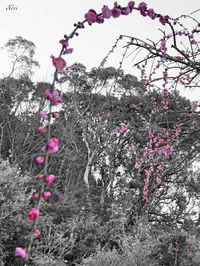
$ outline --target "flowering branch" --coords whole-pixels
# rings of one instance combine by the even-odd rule
[[[142,16],[146,16],[152,19],[159,19],[160,23],[164,25],[169,23],[169,16],[162,16],[161,14],[157,14],[152,8],[148,9],[146,3],[142,2],[135,8],[135,1],[130,1],[127,6],[121,7],[116,1],[113,8],[109,10],[108,6],[104,5],[101,13],[97,14],[95,10],[91,9],[85,14],[85,19],[81,22],[74,24],[75,28],[70,35],[64,35],[64,38],[59,41],[62,47],[58,57],[51,56],[55,70],[51,87],[46,89],[44,96],[45,100],[49,102],[48,114],[44,111],[40,111],[39,115],[43,122],[47,121],[47,127],[43,124],[39,126],[37,130],[40,135],[46,135],[46,143],[41,150],[45,154],[41,156],[38,156],[34,159],[38,166],[43,165],[42,169],[36,178],[42,181],[40,192],[36,192],[33,197],[36,202],[35,207],[30,210],[27,215],[27,219],[33,222],[33,229],[31,234],[27,251],[20,247],[16,247],[16,255],[25,260],[29,261],[31,255],[31,251],[34,238],[39,237],[40,232],[37,228],[39,219],[42,202],[48,200],[52,194],[50,191],[45,191],[47,186],[51,185],[56,180],[56,176],[48,172],[49,155],[57,152],[60,144],[58,138],[51,136],[51,127],[52,119],[56,119],[59,113],[52,111],[53,106],[59,106],[62,102],[61,94],[59,90],[55,89],[56,82],[59,82],[58,74],[63,72],[67,65],[66,61],[64,60],[62,56],[72,53],[73,49],[69,47],[69,40],[78,35],[78,30],[83,29],[86,23],[90,25],[97,23],[103,23],[107,19],[120,17],[122,15],[130,15],[134,10],[139,11]],[[171,147],[168,143],[163,152],[167,158],[172,151]],[[154,56],[160,56],[160,52],[154,48],[151,48]],[[135,45],[139,47],[144,47],[138,42],[134,43],[132,42],[128,45]],[[92,153],[88,160],[88,164],[93,159],[94,154]],[[90,150],[86,140],[86,145],[88,149],[88,155]],[[103,66],[107,58],[102,62],[100,66]],[[157,179],[157,185],[161,180]],[[127,127],[120,130],[127,130]],[[164,103],[166,108],[168,103]],[[84,182],[87,182],[86,177]],[[178,59],[181,63],[182,60]],[[123,58],[124,59],[126,52]]]

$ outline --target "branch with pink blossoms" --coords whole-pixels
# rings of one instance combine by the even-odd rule
[[[199,87],[200,75],[200,47],[199,34],[200,22],[199,22],[188,16],[182,16],[176,19],[169,19],[166,23],[170,28],[170,32],[167,34],[164,30],[163,37],[157,42],[153,42],[152,40],[146,41],[130,36],[122,35],[122,38],[127,38],[130,40],[126,46],[127,47],[135,47],[135,49],[131,54],[131,55],[139,51],[143,52],[141,60],[134,64],[134,65],[139,71],[141,75],[141,79],[145,86],[150,89],[159,87],[160,85],[164,87],[168,86],[168,88],[177,88],[179,84],[182,87],[196,88]],[[181,19],[185,19],[187,18],[192,19],[194,25],[191,30],[186,29],[181,22]],[[164,81],[164,85],[160,83]]]
[[[97,23],[102,24],[106,19],[117,18],[123,15],[127,16],[133,12],[133,10],[139,11],[142,16],[147,16],[153,20],[158,18],[162,25],[168,24],[169,17],[158,14],[151,8],[147,9],[147,4],[143,2],[136,7],[134,1],[130,1],[127,6],[122,7],[116,2],[111,10],[108,6],[104,5],[101,13],[97,13],[95,10],[91,9],[85,14],[85,20],[74,24],[75,28],[70,35],[64,35],[64,38],[59,42],[62,46],[58,57],[51,56],[53,65],[54,65],[55,69],[53,80],[50,88],[47,88],[44,95],[45,100],[49,102],[48,112],[42,111],[39,114],[42,123],[37,130],[39,134],[44,136],[46,140],[46,144],[40,149],[43,154],[39,154],[35,159],[35,161],[38,166],[42,166],[36,178],[41,184],[40,191],[35,192],[33,196],[36,205],[28,211],[27,219],[33,222],[28,248],[26,249],[19,247],[16,248],[16,255],[28,263],[31,258],[32,247],[34,239],[40,236],[40,230],[37,228],[42,205],[43,201],[47,200],[52,196],[52,192],[45,190],[56,180],[56,176],[52,173],[49,173],[48,166],[50,156],[58,151],[60,144],[59,138],[51,136],[51,125],[58,115],[58,112],[53,111],[53,106],[59,106],[62,102],[61,92],[55,88],[56,82],[59,82],[58,74],[63,72],[67,65],[66,61],[62,56],[72,53],[73,49],[69,47],[69,40],[78,35],[78,31],[84,28],[86,23],[90,25]],[[106,61],[107,57],[101,65],[102,68]]]

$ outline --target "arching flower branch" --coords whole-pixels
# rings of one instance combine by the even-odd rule
[[[169,16],[164,16],[155,12],[152,8],[148,8],[146,3],[142,2],[136,7],[134,1],[130,1],[126,6],[122,7],[116,1],[111,9],[105,5],[102,8],[102,12],[98,14],[95,10],[91,9],[85,14],[85,19],[81,22],[74,24],[75,28],[70,35],[65,35],[59,42],[61,45],[61,51],[57,57],[51,55],[52,63],[55,68],[53,79],[50,87],[45,90],[44,97],[46,102],[48,102],[48,110],[41,111],[39,114],[41,122],[37,129],[38,134],[44,137],[44,145],[35,160],[35,162],[38,166],[38,173],[36,177],[37,182],[40,184],[40,189],[34,193],[33,198],[35,202],[35,206],[30,209],[27,214],[27,219],[32,222],[32,230],[27,248],[17,247],[16,250],[16,255],[27,262],[28,262],[31,257],[31,252],[34,239],[40,236],[40,231],[38,227],[38,223],[43,202],[50,199],[52,195],[52,191],[49,191],[49,186],[58,179],[53,173],[49,172],[49,162],[50,156],[58,151],[61,144],[59,138],[51,135],[51,125],[58,116],[58,112],[53,109],[62,103],[62,96],[60,91],[56,87],[56,83],[59,82],[59,73],[62,73],[67,66],[65,59],[63,57],[73,52],[73,49],[69,47],[69,42],[74,36],[78,36],[78,31],[84,28],[86,24],[92,25],[95,23],[102,23],[107,19],[121,17],[119,16],[132,14],[134,10],[139,11],[142,16],[147,17],[153,20],[158,18],[162,25],[168,24]],[[166,157],[172,151],[165,151]],[[106,59],[101,63],[101,68],[104,64]],[[161,179],[157,178],[157,183],[159,183]]]

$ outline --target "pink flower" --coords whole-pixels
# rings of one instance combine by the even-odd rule
[[[147,15],[152,19],[155,19],[156,17],[156,15],[154,9],[150,9],[147,11]]]
[[[144,157],[149,158],[150,154],[150,152],[149,151],[145,151],[143,154]]]
[[[61,44],[62,44],[63,54],[70,54],[74,51],[73,50],[72,48],[67,48],[68,46],[68,41],[66,39],[62,39],[58,42]],[[82,28],[80,26],[79,24],[79,28]],[[78,26],[77,24],[76,26]]]
[[[46,146],[42,146],[44,147],[41,147],[41,151],[44,152],[46,152]]]
[[[52,90],[48,89],[45,91],[45,95],[46,99],[52,102],[52,104],[56,106],[60,104],[62,101],[61,97],[59,95],[59,91],[55,90]]]
[[[183,57],[179,56],[175,56],[174,58],[178,60],[183,60]]]
[[[138,159],[140,160],[136,161],[134,168],[135,166],[135,169],[139,170],[141,167],[144,161],[143,159]]]
[[[45,174],[40,174],[36,176],[37,180],[39,180],[43,179],[44,175]]]
[[[160,165],[156,168],[161,172],[165,169],[164,168],[163,165]]]
[[[34,193],[33,197],[35,200],[39,200],[40,196],[39,193]]]
[[[120,133],[124,133],[128,131],[128,127],[126,126],[120,128]]]
[[[156,147],[155,149],[155,153],[159,153],[160,152],[160,148]]]
[[[52,100],[52,104],[56,106],[60,104],[61,102],[62,104],[62,98],[61,97],[57,97],[53,99]]]
[[[148,179],[150,177],[152,172],[149,170],[145,170],[145,174]]]
[[[63,72],[66,66],[66,61],[61,57],[56,58],[53,56],[51,56],[52,60],[52,62],[54,66],[57,70],[59,72]]]
[[[73,48],[69,48],[64,50],[66,51],[63,53],[67,54],[71,54],[73,52]]]
[[[154,135],[153,136],[153,131],[151,130],[149,130],[149,139],[152,139]]]
[[[45,182],[46,185],[49,185],[53,183],[57,177],[54,175],[50,175],[46,177]]]
[[[51,114],[53,118],[57,118],[59,115],[59,113],[57,112],[52,112]]]
[[[64,50],[65,49],[68,47],[68,41],[66,39],[62,39],[58,42],[61,44]]]
[[[113,18],[118,18],[121,14],[121,10],[119,8],[115,7],[112,9],[112,14]]]
[[[42,156],[38,156],[39,157],[36,157],[35,161],[37,162],[35,163],[42,164],[45,160],[46,159]]]
[[[169,93],[167,89],[164,89],[162,94],[164,98],[165,97],[168,97],[169,95]]]
[[[131,10],[129,6],[124,9],[121,9],[121,14],[124,15],[129,15],[131,12]]]
[[[43,192],[43,195],[42,195],[45,200],[48,200],[52,195],[53,194],[49,191],[47,191]]]
[[[143,195],[143,199],[145,204],[149,203],[148,202],[148,197],[147,197]]]
[[[56,90],[47,89],[47,91],[46,89],[44,94],[47,100],[53,100],[51,99],[55,98],[59,96],[59,92]]]
[[[95,23],[97,20],[97,15],[95,10],[91,9],[85,14],[85,19],[87,20],[89,24]]]
[[[172,154],[173,150],[173,147],[169,145],[166,145],[165,148],[164,146],[162,151],[165,157],[167,157]]]
[[[112,12],[108,7],[107,5],[104,5],[102,9],[102,16],[107,19],[108,19],[112,16]]]
[[[49,139],[46,149],[47,153],[51,154],[57,152],[58,150],[59,140],[55,137],[53,137]]]
[[[39,216],[39,209],[37,208],[33,208],[28,212],[27,217],[29,220],[36,220]]]
[[[135,2],[134,1],[130,1],[128,4],[129,8],[130,6],[131,11],[132,11],[135,5]]]
[[[99,15],[97,17],[97,21],[96,22],[100,24],[104,23],[104,17]]]
[[[21,257],[22,259],[26,258],[27,255],[25,250],[23,248],[19,247],[18,246],[15,250],[15,255]]]
[[[156,177],[156,181],[157,185],[160,185],[161,181],[162,180],[158,177]]]
[[[37,128],[37,132],[42,135],[46,133],[46,127],[44,126],[40,126]]]
[[[141,2],[138,6],[139,9],[141,14],[144,16],[148,15],[147,14],[147,4],[145,2]]]
[[[143,194],[145,197],[148,197],[148,191],[144,191]]]
[[[160,16],[159,20],[162,25],[164,25],[168,22],[169,18],[169,16]]]
[[[43,120],[48,120],[48,114],[46,112],[42,111],[41,112],[40,110],[39,115]]]
[[[36,238],[40,236],[41,234],[40,230],[35,230],[33,234],[35,236],[33,237],[37,237]]]

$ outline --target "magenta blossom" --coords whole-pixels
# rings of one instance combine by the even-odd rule
[[[63,72],[66,66],[66,61],[61,57],[56,58],[53,56],[51,56],[52,60],[52,62],[54,66],[58,72]]]
[[[18,246],[15,250],[15,255],[21,257],[22,259],[26,258],[27,255],[25,250],[23,248],[19,247]]]
[[[47,91],[46,89],[44,94],[47,100],[53,100],[51,99],[55,98],[59,96],[59,92],[56,90],[47,89]]]
[[[47,153],[51,154],[57,152],[58,150],[59,140],[55,137],[53,137],[49,139],[46,149]]]
[[[35,200],[39,200],[40,196],[39,193],[35,192],[37,193],[34,193],[33,197]]]
[[[38,156],[38,158],[37,156],[35,160],[36,162],[36,163],[40,164],[44,163],[45,159],[43,156]]]
[[[128,6],[129,6],[131,11],[132,11],[135,5],[135,2],[134,1],[130,1],[128,4]]]
[[[156,168],[161,172],[165,169],[164,168],[163,165],[160,165]]]
[[[67,48],[69,49],[65,49],[64,54],[71,54],[73,52],[73,48]]]
[[[46,185],[49,185],[53,183],[57,177],[54,175],[50,175],[46,177],[45,182]]]
[[[87,20],[89,24],[95,23],[97,20],[97,15],[95,10],[91,9],[85,14],[85,19]]]
[[[28,212],[27,217],[29,220],[36,220],[39,216],[39,209],[37,208],[33,208]]]
[[[48,191],[43,192],[43,195],[42,195],[45,200],[47,200],[52,196],[52,192]]]
[[[121,14],[124,15],[129,15],[131,12],[131,10],[129,6],[125,7],[127,8],[121,9]]]
[[[128,126],[124,126],[120,128],[120,133],[124,133],[128,131]]]
[[[52,100],[52,104],[56,106],[62,103],[62,98],[59,96],[53,99]]]
[[[156,15],[154,9],[149,9],[147,12],[147,17],[148,15],[151,19],[155,19],[156,17]]]
[[[168,158],[168,156],[172,154],[173,150],[173,147],[169,145],[164,146],[166,147],[163,147],[162,153],[163,151],[164,156]]]
[[[164,98],[165,97],[168,97],[169,95],[169,93],[167,89],[164,89],[162,94]]]
[[[53,118],[57,118],[59,115],[59,113],[57,112],[52,112],[51,114]]]
[[[160,16],[159,20],[162,25],[164,25],[168,22],[169,18],[169,16],[167,15],[165,16]]]
[[[64,50],[65,49],[68,47],[68,41],[66,39],[62,39],[58,42],[61,44]]]
[[[44,126],[40,126],[37,128],[37,132],[42,135],[44,135],[46,132],[46,127]]]
[[[44,176],[44,174],[40,174],[36,176],[37,181],[38,180],[42,180]]]
[[[141,15],[146,16],[147,14],[147,4],[145,2],[141,2],[138,6],[138,7],[140,11]]]
[[[39,115],[43,120],[48,120],[48,114],[46,112],[42,111],[41,112],[40,110]]]
[[[62,101],[61,97],[59,96],[59,92],[60,91],[56,90],[47,89],[44,94],[47,100],[51,101],[52,104],[56,106],[60,104]]]
[[[96,22],[100,24],[104,23],[104,17],[99,15],[97,17],[97,21]]]
[[[145,151],[143,154],[144,157],[149,158],[150,154],[150,152],[149,151]]]
[[[108,7],[107,5],[104,5],[102,9],[102,16],[107,19],[108,19],[112,16],[112,12]]]
[[[117,7],[114,7],[112,10],[112,14],[113,18],[118,18],[121,14],[121,9]]]
[[[160,177],[156,177],[156,181],[157,185],[160,185],[161,181]]]
[[[148,133],[149,135],[149,139],[152,139],[154,137],[152,129],[151,131],[150,129]]]

